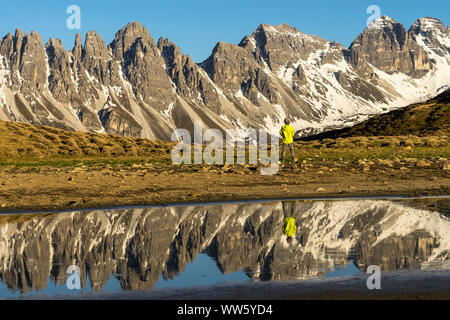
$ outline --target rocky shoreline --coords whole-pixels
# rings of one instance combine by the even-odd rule
[[[271,199],[367,196],[409,196],[450,194],[450,178],[448,174],[448,160],[444,159],[433,161],[406,159],[395,161],[381,159],[373,161],[352,161],[287,163],[282,166],[277,174],[272,176],[260,175],[258,166],[178,166],[166,164],[141,164],[92,167],[81,164],[73,167],[5,168],[0,171],[0,212],[31,210],[67,210],[119,206],[225,201]]]

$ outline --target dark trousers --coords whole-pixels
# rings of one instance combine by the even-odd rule
[[[281,160],[284,160],[286,152],[286,150],[287,146],[288,146],[293,160],[294,158],[295,160],[294,149],[294,144],[292,143],[288,144],[284,144],[283,142],[282,147],[282,153]]]

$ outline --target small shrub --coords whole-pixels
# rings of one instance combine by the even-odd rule
[[[440,146],[440,141],[435,137],[426,137],[424,143],[425,146],[433,147],[437,147]]]
[[[83,154],[88,155],[96,155],[98,154],[97,150],[89,147],[84,147],[82,148]]]
[[[413,147],[415,146],[414,141],[411,139],[404,139],[400,141],[400,145],[402,146],[409,147],[407,146]]]
[[[78,148],[73,148],[75,149],[70,149],[68,153],[69,155],[74,156],[79,156],[83,155],[83,151],[82,150]]]
[[[29,151],[28,152],[28,156],[32,158],[42,158],[43,156],[43,154],[37,149],[33,149]]]

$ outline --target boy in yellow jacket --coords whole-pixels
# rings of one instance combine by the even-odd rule
[[[290,120],[285,118],[284,122],[286,123],[282,127],[280,131],[280,134],[282,138],[282,152],[281,161],[283,161],[285,157],[286,149],[287,145],[289,147],[290,151],[293,161],[294,161],[298,160],[295,158],[294,151],[293,139],[295,134],[295,130],[293,128],[290,124]]]

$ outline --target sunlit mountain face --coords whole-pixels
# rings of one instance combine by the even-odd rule
[[[433,97],[447,89],[450,84],[450,29],[436,18],[420,18],[408,29],[390,17],[381,17],[366,28],[348,48],[339,43],[306,34],[288,25],[259,25],[251,35],[244,36],[239,44],[218,42],[207,59],[198,65],[175,44],[167,39],[154,40],[146,28],[138,22],[130,23],[117,32],[112,42],[108,45],[96,31],[88,32],[84,41],[77,34],[72,50],[66,50],[59,39],[52,38],[44,45],[41,36],[35,32],[28,33],[19,29],[0,40],[0,120],[5,120],[52,126],[69,130],[102,132],[110,134],[168,140],[175,128],[184,128],[192,132],[194,121],[202,120],[206,128],[229,129],[262,129],[276,134],[285,117],[290,117],[294,128],[299,135],[312,134],[325,130],[353,125],[370,116]]]

